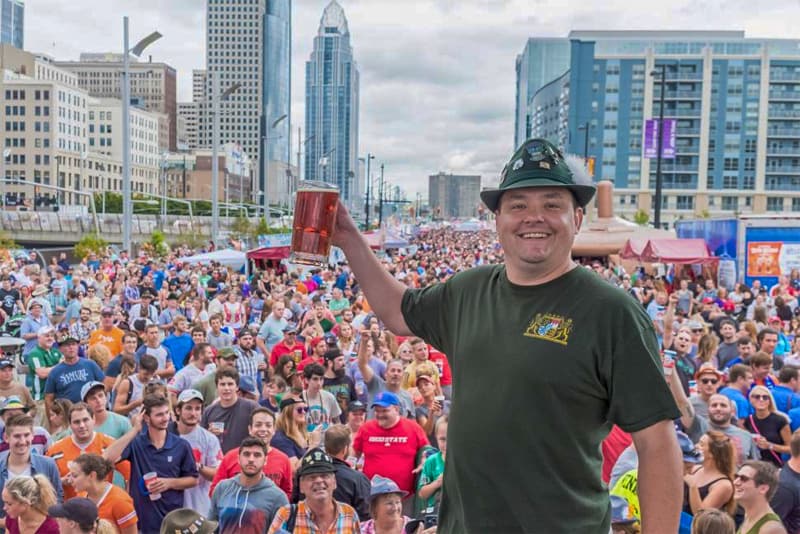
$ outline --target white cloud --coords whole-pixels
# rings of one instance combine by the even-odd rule
[[[348,19],[352,42],[361,73],[360,153],[375,153],[377,166],[384,161],[387,178],[404,187],[412,199],[417,190],[427,195],[427,176],[441,170],[482,175],[484,185],[495,184],[500,170],[513,149],[515,60],[529,36],[566,36],[571,29],[642,29],[745,30],[750,37],[796,38],[795,26],[800,10],[797,0],[780,0],[755,4],[750,0],[673,0],[669,2],[544,0],[340,0]],[[26,4],[26,47],[31,51],[47,53],[59,59],[76,59],[81,51],[119,51],[122,46],[122,15],[131,16],[131,42],[157,28],[165,37],[146,51],[155,61],[165,61],[178,69],[180,98],[188,100],[191,94],[191,70],[205,66],[205,0],[29,0]],[[305,62],[311,51],[322,11],[329,0],[295,0],[293,19],[293,126],[303,126]]]

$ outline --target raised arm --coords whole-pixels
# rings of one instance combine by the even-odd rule
[[[340,200],[338,207],[335,232],[333,238],[334,244],[343,250],[360,286],[363,290],[372,308],[391,332],[401,335],[412,335],[403,317],[401,310],[402,300],[406,287],[398,281],[386,270],[382,266],[359,231],[354,221]]]
[[[358,352],[358,366],[365,383],[369,384],[374,377],[374,373],[372,369],[369,365],[368,341],[370,339],[368,330],[361,330],[360,342]]]

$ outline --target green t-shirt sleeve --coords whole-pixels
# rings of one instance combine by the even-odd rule
[[[449,288],[448,283],[440,283],[421,289],[409,289],[404,293],[402,301],[402,314],[407,325],[413,333],[446,354],[451,354],[450,347],[446,346],[446,334],[449,330],[446,309],[448,305]]]
[[[655,334],[647,317],[642,310],[621,309],[612,321],[613,327],[618,325],[617,336],[613,337],[608,384],[610,401],[607,419],[629,433],[639,431],[665,419],[675,419],[681,416],[664,377]]]

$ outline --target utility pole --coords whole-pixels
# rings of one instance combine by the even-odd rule
[[[130,102],[129,55],[129,20],[126,15],[123,19],[123,37],[124,41],[123,56],[123,76],[121,92],[122,100],[123,157],[122,164],[122,173],[123,191],[122,200],[123,222],[123,248],[133,257],[131,249],[132,217],[131,185],[130,152],[130,112],[129,108]]]
[[[218,160],[219,156],[219,129],[220,97],[220,88],[219,71],[215,69],[212,73],[212,111],[213,115],[212,120],[212,176],[211,193],[212,215],[211,236],[212,240],[219,240],[219,164]]]
[[[655,195],[654,227],[660,229],[661,225],[662,193],[663,184],[662,183],[662,154],[663,146],[664,124],[665,91],[666,79],[666,64],[661,64],[660,69],[661,84],[660,93],[660,109],[658,125],[656,174]],[[654,74],[659,73],[654,70]]]
[[[369,230],[370,225],[369,220],[370,222],[370,203],[371,185],[370,164],[371,160],[375,157],[370,153],[367,154],[366,169],[366,195],[365,218],[365,230]]]
[[[382,226],[383,215],[384,195],[384,164],[382,163],[380,168],[381,174],[380,173],[379,192],[380,197],[379,200],[379,228],[383,227]]]

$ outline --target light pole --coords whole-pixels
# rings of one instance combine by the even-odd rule
[[[6,160],[10,157],[11,153],[10,149],[4,149],[0,158],[0,178],[3,182],[4,185],[7,178],[6,173]],[[6,201],[5,196],[5,186],[3,185],[0,189],[0,205],[4,210]]]
[[[382,163],[380,167],[381,175],[380,173],[379,192],[379,223],[378,228],[380,229],[382,226],[383,213],[384,193],[384,188],[385,184],[384,177],[384,164]]]
[[[212,189],[211,193],[212,207],[212,220],[211,235],[213,240],[218,239],[219,233],[219,164],[218,160],[219,156],[219,125],[220,105],[221,101],[225,99],[241,87],[240,83],[235,83],[220,93],[220,88],[219,71],[216,70],[212,72],[213,104],[212,145]]]
[[[122,104],[123,126],[123,197],[122,202],[123,206],[123,248],[131,253],[131,238],[132,216],[130,163],[131,152],[130,113],[130,54],[139,57],[145,48],[163,36],[155,30],[137,43],[133,48],[129,48],[129,20],[126,15],[123,19],[123,55]]]
[[[327,161],[328,156],[332,154],[336,151],[336,146],[322,155],[318,162],[318,167],[322,166],[322,181],[327,183],[326,177],[327,173],[328,159]]]
[[[376,158],[370,153],[367,154],[366,169],[366,194],[365,217],[365,231],[369,229],[369,221],[370,199],[371,184],[370,165],[371,160]]]
[[[663,184],[662,183],[662,156],[663,144],[665,95],[666,75],[666,64],[660,64],[660,70],[651,71],[651,76],[660,76],[661,80],[660,97],[660,106],[658,126],[657,130],[658,134],[657,142],[655,199],[654,222],[654,227],[660,229],[661,225],[662,193]]]
[[[268,130],[266,127],[266,121],[264,122],[265,130],[262,136],[262,157],[261,159],[262,173],[264,177],[263,190],[263,204],[265,215],[265,219],[268,227],[270,223],[269,198],[268,167],[268,154],[269,146],[268,142],[273,139],[283,138],[283,135],[275,136],[269,136],[269,133],[288,117],[288,114],[283,114],[277,119],[273,121]]]

